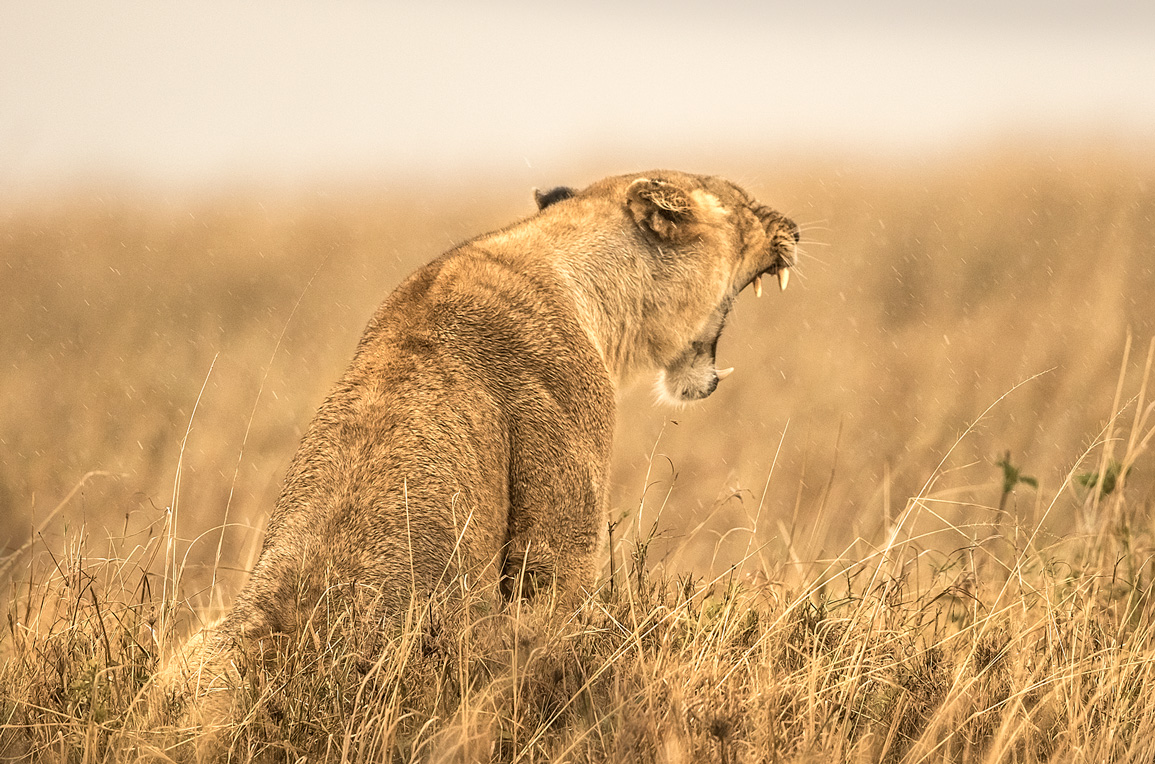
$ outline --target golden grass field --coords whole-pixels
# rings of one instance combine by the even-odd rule
[[[788,292],[742,296],[719,346],[719,365],[738,367],[707,402],[678,411],[653,407],[648,382],[622,393],[614,465],[614,575],[575,618],[552,619],[528,602],[465,635],[438,633],[425,624],[397,636],[377,663],[356,656],[353,634],[255,662],[248,717],[227,736],[233,760],[795,762],[826,761],[1155,761],[1155,649],[1152,625],[1155,393],[1149,382],[1155,333],[1155,160],[1096,151],[992,152],[898,170],[814,163],[779,169],[756,163],[735,180],[803,225],[805,255]],[[96,192],[6,206],[0,214],[0,397],[0,581],[7,618],[0,636],[0,756],[73,761],[128,761],[145,749],[180,756],[124,722],[163,648],[230,601],[252,562],[283,471],[313,411],[343,368],[373,307],[406,273],[455,243],[533,212],[529,188],[332,188],[293,196],[242,192],[176,199]],[[146,626],[163,612],[179,626],[155,643]]]

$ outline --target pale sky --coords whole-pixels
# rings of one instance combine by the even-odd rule
[[[935,3],[901,1],[800,3],[712,2],[431,2],[410,5],[348,0],[0,0],[0,186],[9,191],[104,178],[153,184],[213,184],[238,179],[299,182],[330,176],[436,178],[455,173],[517,174],[574,167],[603,155],[637,166],[678,164],[681,158],[750,152],[763,158],[775,151],[938,154],[979,141],[1026,133],[1062,139],[1083,134],[1146,142],[1155,139],[1155,3],[1063,1]]]

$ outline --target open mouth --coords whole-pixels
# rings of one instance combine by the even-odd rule
[[[780,290],[784,291],[788,286],[796,255],[780,244],[771,250],[770,264],[753,274],[745,283],[738,281],[736,290],[727,295],[717,307],[697,338],[693,340],[680,356],[661,370],[657,387],[659,398],[669,403],[680,404],[704,398],[713,393],[719,382],[734,373],[734,367],[718,368],[716,356],[717,345],[731,307],[740,292],[752,286],[756,297],[761,297],[763,292],[763,277],[768,276],[776,279]]]
[[[731,303],[728,301],[719,307],[712,328],[708,335],[701,337],[690,346],[697,351],[687,354],[682,372],[678,375],[684,380],[681,396],[686,399],[694,399],[705,397],[713,392],[719,382],[734,373],[734,367],[718,368],[716,364],[716,349]],[[761,297],[763,292],[763,276],[769,276],[775,278],[781,291],[785,291],[789,283],[792,264],[790,260],[782,259],[753,276],[739,292],[751,285],[756,297]],[[667,369],[667,374],[674,376],[674,368]],[[695,376],[697,384],[690,382]]]

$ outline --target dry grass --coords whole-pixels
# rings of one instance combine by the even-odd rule
[[[1155,172],[1131,158],[1083,155],[1036,161],[991,157],[900,176],[810,167],[748,187],[807,226],[811,259],[789,292],[740,304],[719,354],[739,369],[705,405],[673,416],[651,409],[644,389],[624,396],[617,448],[613,574],[578,615],[550,614],[546,603],[522,603],[459,634],[422,622],[370,652],[335,624],[318,624],[327,639],[252,658],[246,720],[226,735],[237,760],[724,761],[1149,761],[1155,753],[1151,600],[1155,554],[1152,523],[1155,421],[1148,340],[1155,335]],[[280,474],[315,404],[344,364],[371,306],[407,271],[459,239],[527,211],[529,200],[495,197],[482,204],[454,192],[400,200],[380,191],[261,204],[236,199],[190,204],[91,198],[8,211],[0,220],[4,275],[0,340],[9,351],[0,391],[0,533],[7,622],[0,644],[0,754],[91,762],[131,758],[135,746],[171,742],[126,731],[126,713],[174,636],[156,624],[191,624],[227,603],[243,578]]]

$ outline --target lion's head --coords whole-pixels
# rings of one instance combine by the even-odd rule
[[[668,171],[656,171],[604,179],[580,191],[563,188],[537,195],[541,215],[564,216],[577,226],[582,219],[601,222],[597,235],[584,235],[588,251],[573,270],[575,279],[586,283],[606,313],[601,318],[603,351],[609,367],[621,378],[629,371],[657,370],[659,399],[678,404],[706,398],[732,369],[716,369],[716,345],[734,299],[750,285],[761,297],[763,276],[774,276],[783,291],[797,259],[798,226],[784,215],[760,203],[735,184],[721,178]],[[608,270],[618,284],[611,285],[597,273],[580,273],[582,269]],[[604,222],[612,220],[625,236],[611,235]],[[617,214],[607,216],[607,205],[615,206]]]

